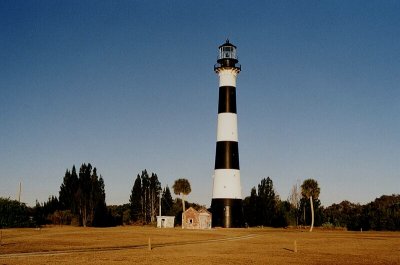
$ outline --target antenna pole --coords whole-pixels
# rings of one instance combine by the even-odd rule
[[[159,215],[160,217],[162,213],[161,208],[161,194],[162,196],[161,191],[160,189],[159,202]]]
[[[22,183],[20,181],[19,186],[18,201],[19,203],[21,199],[21,197]]]

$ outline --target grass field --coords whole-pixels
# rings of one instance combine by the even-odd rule
[[[159,264],[308,264],[400,264],[400,232],[359,232],[315,230],[311,233],[304,230],[278,229],[215,229],[204,231],[173,229],[158,229],[150,227],[140,227],[128,226],[112,228],[83,228],[67,227],[50,227],[39,230],[33,229],[9,229],[1,230],[0,265],[9,264]],[[151,244],[151,251],[149,247],[149,239]]]

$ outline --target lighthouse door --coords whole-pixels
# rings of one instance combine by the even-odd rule
[[[231,227],[231,217],[230,219],[231,213],[231,207],[229,206],[225,206],[224,211],[225,216],[224,217],[224,227],[227,228]]]

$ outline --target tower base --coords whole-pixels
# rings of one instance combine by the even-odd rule
[[[212,219],[212,223],[213,227],[236,228],[243,227],[244,225],[243,212],[242,199],[235,199],[227,198],[219,199],[221,198],[212,199],[211,205]]]

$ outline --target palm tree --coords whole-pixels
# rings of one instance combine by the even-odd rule
[[[317,199],[320,193],[320,189],[318,186],[318,182],[312,179],[306,179],[301,186],[301,192],[302,196],[310,200],[311,216],[311,223],[310,232],[312,231],[314,224],[314,216],[313,199]]]
[[[172,187],[175,195],[181,195],[182,199],[182,202],[183,212],[185,212],[185,205],[184,196],[189,194],[191,192],[191,188],[190,184],[188,180],[183,178],[181,179],[177,179],[174,183]]]

